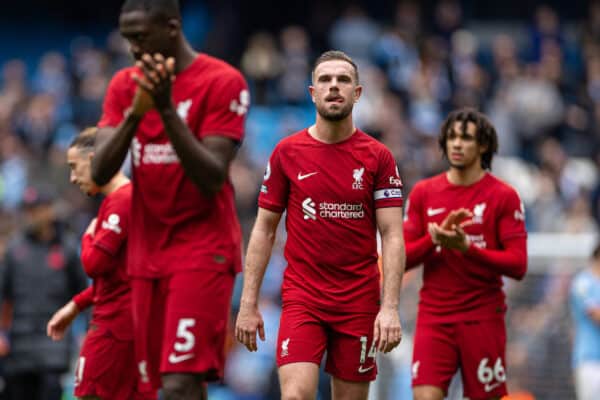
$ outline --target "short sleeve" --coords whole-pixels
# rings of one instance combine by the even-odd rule
[[[126,242],[128,234],[129,211],[130,203],[123,201],[115,201],[108,204],[102,214],[102,220],[97,222],[97,225],[93,240],[94,245],[104,250],[113,256],[116,256],[122,245]]]
[[[375,208],[392,207],[402,207],[403,203],[402,187],[402,183],[396,163],[390,151],[386,148],[384,148],[380,155],[378,160],[379,164],[375,178],[374,187],[374,194]]]
[[[527,236],[525,225],[525,211],[524,206],[519,196],[515,190],[511,189],[507,193],[498,218],[499,240],[503,241],[514,237]]]
[[[250,105],[250,96],[246,82],[239,72],[235,71],[223,77],[221,77],[210,92],[209,97],[206,101],[206,113],[200,124],[199,129],[196,133],[200,138],[213,134],[225,136],[237,141],[241,142],[243,137],[245,118]]]
[[[275,212],[282,213],[287,206],[289,191],[289,181],[282,167],[281,156],[281,146],[277,146],[273,152],[267,164],[263,181],[260,192],[258,201],[259,207],[267,209]]]
[[[98,123],[98,127],[115,127],[119,125],[123,119],[126,109],[131,106],[132,99],[128,92],[127,79],[129,79],[127,70],[122,70],[115,74],[115,75],[109,84],[103,104],[103,109],[101,118]]]
[[[417,239],[421,237],[425,234],[425,229],[424,225],[422,207],[423,209],[423,192],[421,184],[417,184],[410,193],[405,205],[405,214],[403,226],[406,239]]]

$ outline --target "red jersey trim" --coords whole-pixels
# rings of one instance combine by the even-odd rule
[[[280,206],[276,204],[272,203],[270,203],[264,200],[260,200],[259,203],[259,207],[262,208],[278,213],[282,213],[285,211],[286,207],[284,206]]]

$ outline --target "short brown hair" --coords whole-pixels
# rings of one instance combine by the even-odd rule
[[[487,147],[486,151],[481,155],[481,165],[483,169],[491,169],[493,155],[498,151],[498,140],[496,131],[494,127],[486,116],[473,108],[465,107],[451,112],[443,123],[441,129],[438,142],[445,157],[447,158],[447,151],[446,144],[449,133],[455,122],[462,122],[462,130],[466,131],[467,123],[472,122],[476,127],[476,139],[479,145]]]
[[[321,54],[316,60],[313,66],[312,73],[313,78],[317,67],[322,63],[328,61],[339,60],[347,62],[353,67],[357,85],[359,82],[359,75],[357,66],[355,62],[345,53],[341,51],[337,50],[330,50]]]
[[[87,151],[93,151],[95,145],[96,137],[98,129],[97,127],[88,127],[79,133],[70,143],[69,148],[76,148]]]

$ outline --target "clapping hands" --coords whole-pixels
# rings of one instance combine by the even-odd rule
[[[474,215],[468,209],[460,208],[461,209],[452,210],[445,218],[439,226],[437,223],[432,222],[428,224],[428,231],[432,239],[433,243],[445,248],[457,250],[464,252],[468,249],[470,242],[463,228],[473,223],[470,218]]]

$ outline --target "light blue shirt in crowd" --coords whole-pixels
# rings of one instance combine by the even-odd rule
[[[571,304],[571,309],[574,325],[575,332],[573,354],[573,366],[577,367],[581,362],[590,361],[600,362],[600,323],[594,321],[587,315],[586,310],[593,307],[600,307],[600,277],[596,276],[588,268],[577,274],[572,283],[570,296]]]

